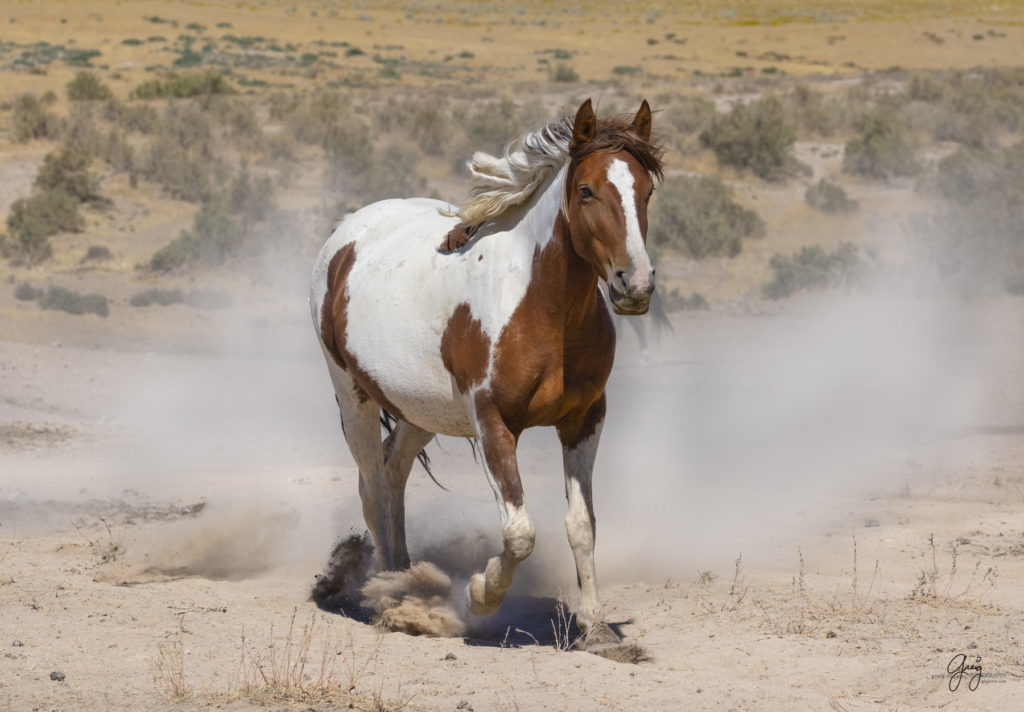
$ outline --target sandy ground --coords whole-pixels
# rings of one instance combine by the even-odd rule
[[[336,538],[361,527],[354,470],[341,442],[319,354],[298,307],[273,323],[244,330],[248,354],[203,339],[185,305],[150,313],[195,338],[176,349],[130,338],[96,349],[89,317],[61,316],[49,342],[0,341],[0,646],[0,706],[8,710],[331,708],[351,702],[425,709],[1022,710],[1021,579],[1024,574],[1024,376],[1014,359],[1024,336],[1018,300],[968,305],[958,321],[944,304],[942,327],[920,335],[921,304],[878,303],[841,299],[835,302],[795,303],[785,313],[681,316],[643,364],[630,328],[623,335],[597,478],[598,565],[609,620],[651,658],[637,665],[559,649],[558,599],[573,601],[574,575],[561,524],[564,508],[557,445],[550,433],[529,434],[520,447],[527,497],[540,537],[497,619],[471,622],[464,638],[412,637],[317,609],[307,595]],[[501,538],[493,498],[465,443],[447,440],[431,448],[444,493],[419,472],[409,484],[409,531],[414,557],[435,560],[457,580],[480,565]],[[313,686],[324,665],[339,692],[327,701],[288,690],[285,658],[299,659],[303,628],[310,629],[303,687]],[[949,662],[961,652],[982,666],[980,685],[950,691]],[[850,339],[896,363],[931,348],[933,357],[894,368],[840,357]],[[222,320],[247,323],[235,306]],[[831,364],[795,357],[808,349]]]

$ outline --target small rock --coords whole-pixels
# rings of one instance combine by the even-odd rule
[[[473,707],[468,701],[463,699],[457,704],[456,709],[459,710],[467,710],[467,712],[473,712]]]
[[[703,689],[701,688],[697,688],[695,692],[699,694],[703,692]]]
[[[19,640],[15,639],[12,643],[13,648],[14,647],[23,647],[23,643]]]
[[[65,680],[65,673],[57,671],[52,671],[49,676],[51,680],[61,682]]]
[[[451,652],[449,652],[444,656],[443,660],[448,661],[452,661],[457,660],[457,658],[455,654]]]
[[[960,545],[967,545],[971,544],[971,539],[966,537],[957,537],[956,539],[956,543]]]
[[[865,519],[864,524],[865,528],[870,528],[879,527],[879,522],[874,519]]]
[[[977,643],[972,641],[968,644],[967,648],[972,650],[978,648]]]
[[[828,640],[829,639],[835,638],[837,634],[834,632],[836,631],[828,630],[825,636]]]

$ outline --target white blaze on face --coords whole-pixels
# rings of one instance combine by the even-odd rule
[[[613,159],[607,173],[608,180],[618,190],[621,199],[626,230],[626,247],[633,264],[633,270],[628,287],[638,290],[646,289],[649,283],[652,265],[641,234],[637,213],[633,174],[626,163],[619,159]]]

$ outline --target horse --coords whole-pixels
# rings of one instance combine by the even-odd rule
[[[343,434],[358,469],[358,486],[364,519],[374,541],[378,568],[383,571],[409,568],[404,506],[405,486],[415,459],[437,433],[477,439],[503,524],[503,548],[465,586],[465,606],[473,616],[490,616],[499,609],[517,567],[534,548],[535,528],[527,510],[516,455],[518,439],[525,428],[553,425],[561,442],[568,509],[565,522],[578,573],[579,601],[576,616],[582,647],[616,644],[620,637],[604,622],[594,566],[595,520],[592,495],[592,473],[606,410],[605,387],[613,365],[616,337],[608,305],[618,314],[639,315],[648,311],[656,276],[646,249],[647,204],[662,173],[662,147],[652,136],[652,112],[645,99],[636,114],[598,119],[588,98],[575,114],[556,118],[509,145],[501,158],[477,152],[468,165],[474,184],[472,197],[459,212],[443,201],[418,198],[376,202],[346,216],[319,253],[312,274],[310,310],[341,414]],[[391,419],[395,424],[382,443],[380,423]],[[607,299],[599,288],[599,281],[607,283]]]

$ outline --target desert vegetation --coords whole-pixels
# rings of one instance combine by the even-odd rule
[[[476,149],[497,153],[522,131],[552,117],[552,104],[570,112],[587,89],[578,51],[553,46],[533,51],[541,95],[479,87],[442,93],[394,88],[412,75],[443,84],[490,72],[476,50],[462,49],[428,61],[403,56],[404,46],[343,40],[298,42],[238,33],[227,25],[156,17],[143,32],[119,40],[123,49],[164,54],[130,79],[111,69],[100,51],[53,44],[22,50],[17,66],[40,72],[63,64],[76,70],[62,86],[66,101],[53,91],[18,93],[7,104],[6,124],[13,142],[48,146],[31,193],[9,204],[0,250],[13,264],[38,265],[52,259],[54,235],[80,234],[93,240],[93,224],[113,224],[126,198],[107,195],[105,185],[125,175],[132,191],[158,190],[160,199],[187,203],[188,224],[130,266],[159,275],[209,269],[229,271],[266,251],[288,250],[282,239],[296,219],[318,231],[328,229],[343,213],[380,198],[421,194],[461,202],[466,192],[465,162]],[[871,214],[874,205],[848,197],[852,183],[909,184],[933,206],[906,219],[908,239],[931,246],[928,259],[943,276],[969,272],[1008,289],[1021,282],[1015,176],[1015,144],[1024,128],[1024,72],[1015,68],[865,73],[858,81],[831,88],[815,81],[777,82],[791,58],[779,50],[756,55],[743,50],[735,56],[763,64],[726,68],[708,85],[703,72],[694,72],[693,92],[659,91],[653,98],[658,111],[656,126],[669,149],[670,176],[653,203],[650,242],[660,261],[740,257],[745,241],[766,237],[762,270],[767,294],[777,299],[793,291],[780,284],[799,284],[798,291],[836,284],[834,278],[808,279],[805,267],[829,261],[816,253],[814,234],[803,240],[810,252],[771,250],[774,226],[749,199],[760,187],[797,185],[809,208],[834,215]],[[609,69],[610,86],[625,87],[647,72],[643,65],[619,63]],[[815,155],[833,166],[825,175],[796,157],[799,142],[822,142]],[[677,32],[647,40],[658,51],[687,44]],[[615,112],[636,100],[610,97],[601,113]],[[952,142],[953,152],[934,159],[932,145]],[[288,80],[270,82],[268,71]],[[717,99],[733,91],[739,98]]]

